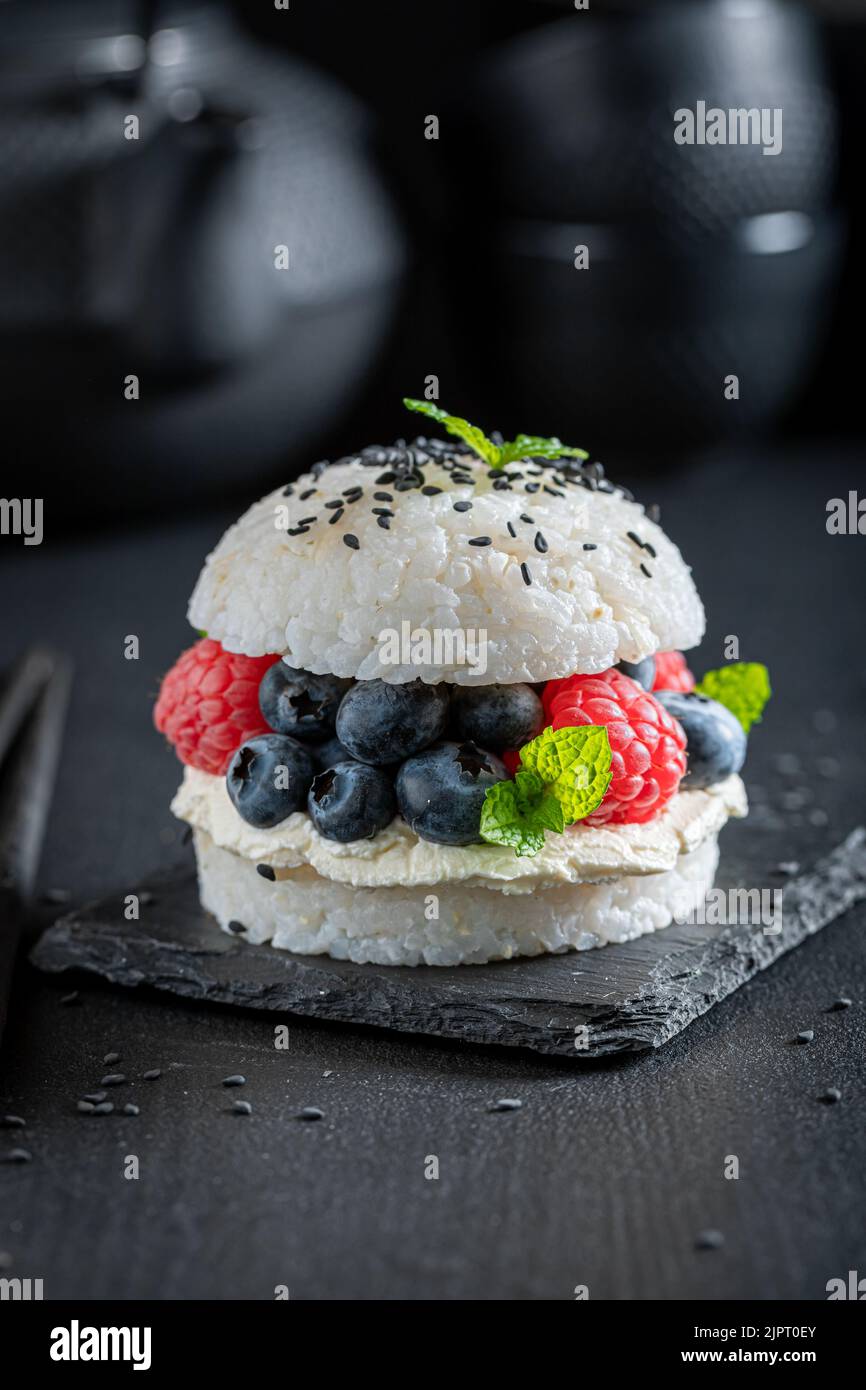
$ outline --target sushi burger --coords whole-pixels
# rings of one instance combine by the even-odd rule
[[[423,401],[405,405],[434,418],[451,438],[369,447],[332,464],[324,463],[253,505],[209,555],[191,598],[188,617],[201,636],[164,678],[154,718],[185,766],[172,810],[193,829],[202,904],[228,933],[295,952],[394,965],[477,963],[627,940],[683,919],[713,886],[721,827],[748,810],[740,776],[748,730],[770,692],[763,666],[736,663],[706,675],[698,691],[681,652],[701,641],[705,615],[688,567],[653,516],[579,450],[533,435],[505,442]]]

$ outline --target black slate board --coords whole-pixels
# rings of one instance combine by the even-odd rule
[[[244,942],[221,932],[199,905],[194,875],[188,870],[144,886],[153,895],[143,922],[125,922],[119,897],[103,899],[61,919],[42,936],[30,958],[41,969],[55,973],[77,967],[126,986],[146,985],[199,1000],[531,1050],[579,1060],[658,1047],[777,958],[866,897],[866,830],[859,828],[813,869],[783,886],[782,931],[772,935],[759,926],[676,925],[627,943],[584,952],[454,968],[361,966],[324,957],[306,957]],[[724,860],[719,887],[756,882]]]

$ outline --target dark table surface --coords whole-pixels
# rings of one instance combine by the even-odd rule
[[[862,908],[828,927],[655,1053],[609,1064],[562,1064],[499,1051],[289,1020],[289,1051],[274,1049],[274,1019],[41,975],[20,960],[10,1022],[0,1048],[0,1111],[24,1116],[27,1130],[0,1130],[0,1155],[26,1144],[33,1161],[0,1165],[0,1261],[5,1273],[44,1279],[45,1297],[270,1299],[280,1284],[295,1298],[570,1299],[580,1284],[596,1299],[824,1298],[827,1280],[866,1267],[864,1232],[866,973]],[[738,635],[741,658],[768,662],[775,699],[752,739],[746,777],[756,803],[752,832],[766,843],[767,886],[780,859],[809,863],[866,818],[864,787],[864,537],[826,535],[826,502],[863,483],[858,450],[830,445],[705,459],[687,473],[636,486],[643,500],[663,503],[663,523],[692,563],[708,612],[708,634],[695,665],[720,665],[724,636]],[[32,641],[51,642],[74,655],[77,675],[64,754],[42,862],[41,888],[68,890],[72,901],[133,890],[141,878],[188,855],[168,807],[179,769],[149,723],[159,677],[189,639],[184,606],[205,552],[221,533],[225,515],[69,535],[60,501],[45,500],[45,544],[25,549],[11,537],[0,542],[4,663]],[[111,1098],[140,1106],[138,1117],[78,1115],[75,1101],[114,1069],[131,1078]],[[696,1236],[712,1227],[725,1237],[719,1249],[696,1249]],[[523,1100],[520,1110],[491,1114],[489,1105],[503,1095]],[[221,1078],[240,1071],[248,1078],[243,1092],[223,1089]],[[139,637],[140,660],[124,660],[124,638]],[[294,1118],[308,1104],[325,1112],[316,1124]],[[254,1105],[248,1118],[230,1113],[239,1094]],[[838,1105],[816,1099],[830,1085],[842,1090]],[[808,1047],[790,1041],[803,1027],[816,1030]],[[140,1161],[137,1181],[123,1175],[130,1154]],[[724,1177],[730,1155],[739,1159],[739,1179]],[[853,1006],[830,1010],[842,994]],[[61,1002],[77,984],[78,1002]]]

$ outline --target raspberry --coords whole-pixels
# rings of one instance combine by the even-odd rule
[[[225,651],[216,640],[204,638],[182,654],[163,680],[154,712],[155,727],[168,738],[183,763],[216,775],[224,774],[233,754],[241,744],[256,735],[270,731],[259,709],[258,692],[262,675],[280,658],[275,655],[252,658]]]
[[[652,690],[665,690],[688,693],[694,689],[695,677],[687,665],[684,655],[678,651],[656,653],[656,670]]]
[[[680,726],[655,698],[627,676],[613,668],[595,676],[577,675],[547,683],[542,699],[548,719],[554,729],[585,724],[606,725],[612,752],[611,781],[600,807],[579,824],[594,826],[646,822],[659,814],[675,794],[687,769],[685,734]]]

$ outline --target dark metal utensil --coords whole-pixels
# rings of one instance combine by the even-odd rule
[[[26,923],[54,784],[73,669],[65,657],[44,649],[32,649],[16,664],[0,698],[0,1039],[5,1023],[16,950]]]

